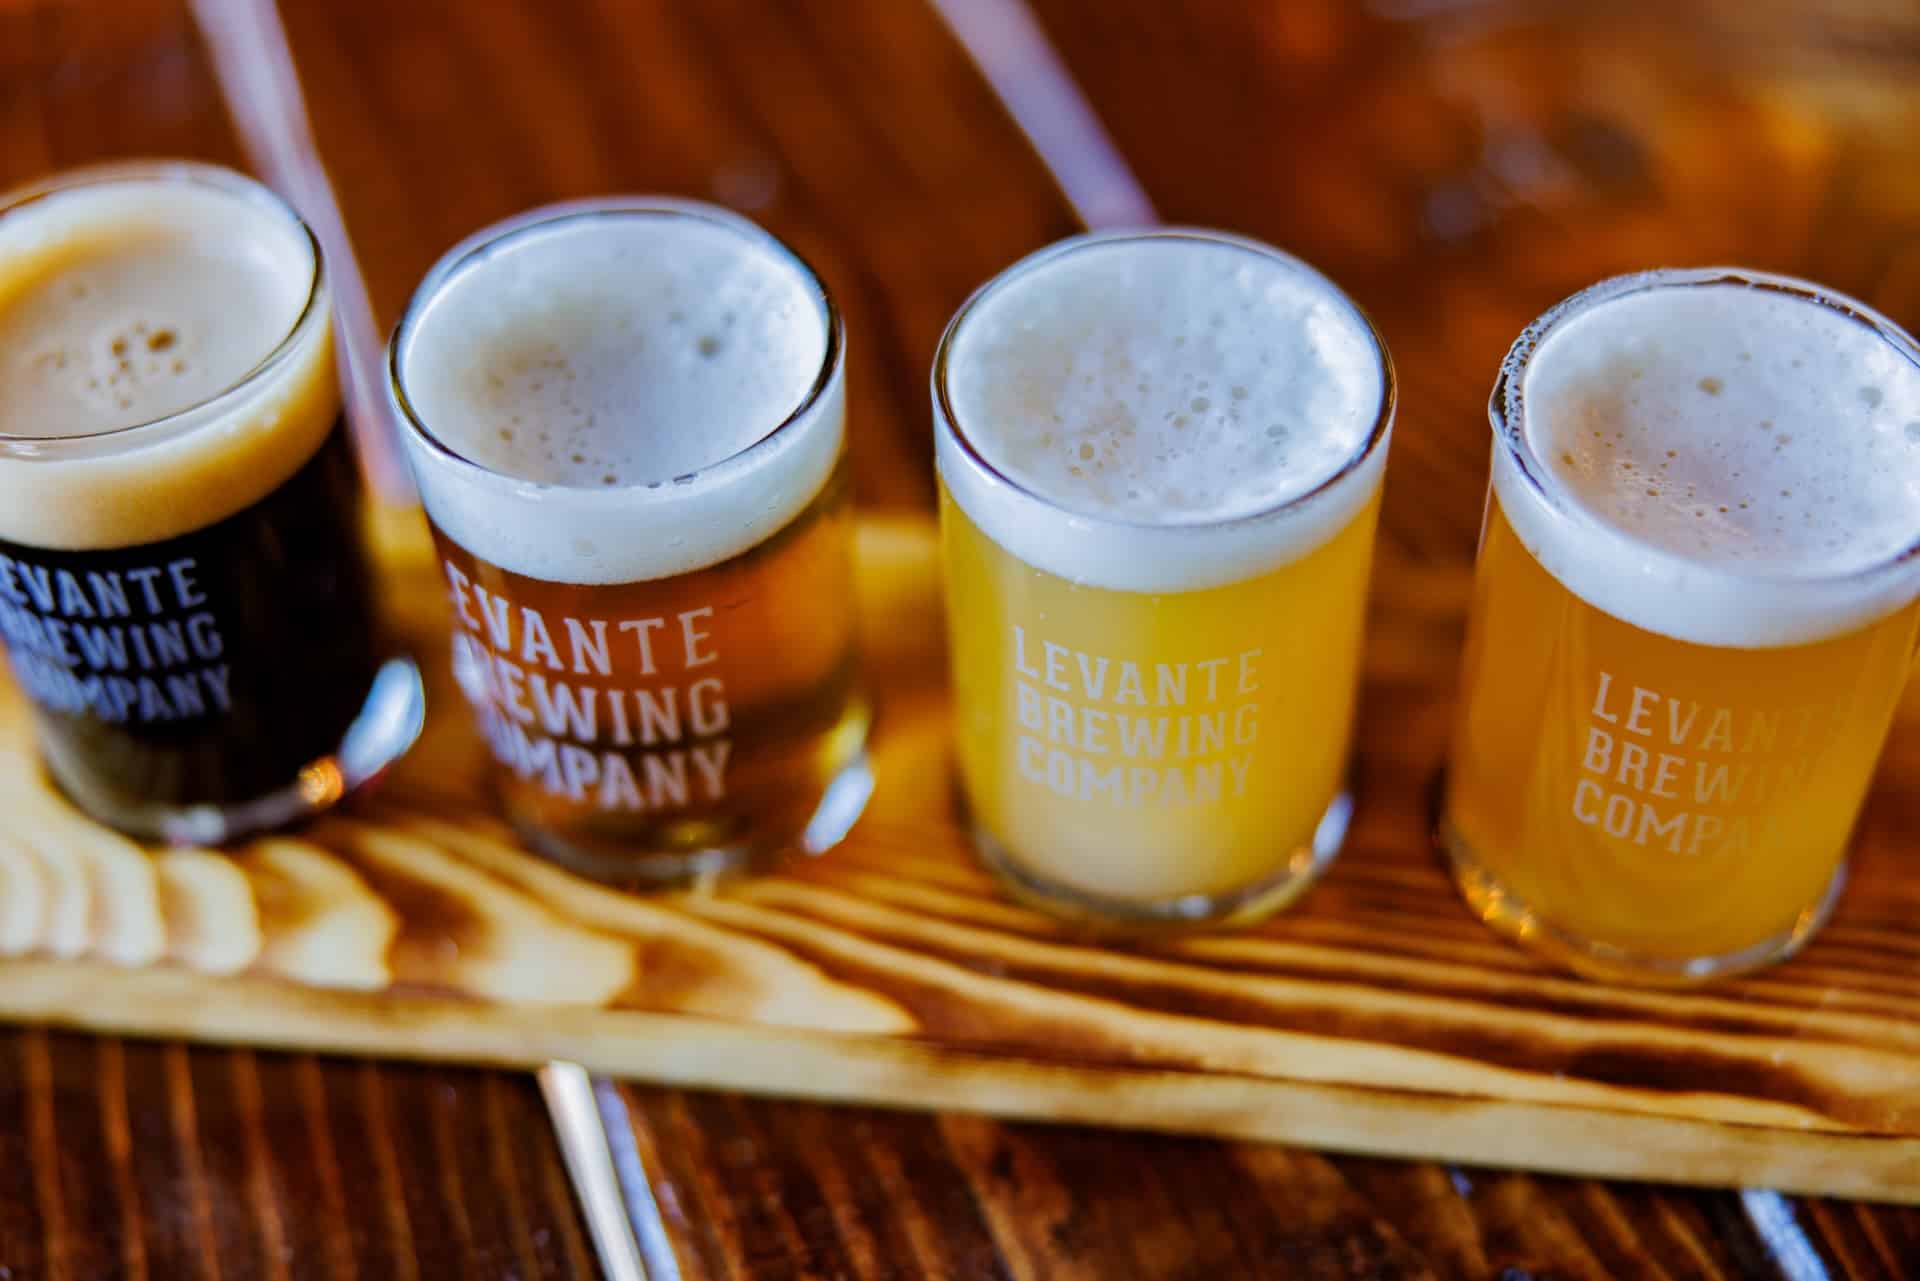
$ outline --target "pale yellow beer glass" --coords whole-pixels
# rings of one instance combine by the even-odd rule
[[[1055,913],[1105,925],[1146,926],[1243,920],[1289,903],[1337,853],[1352,808],[1346,787],[1366,589],[1393,403],[1392,369],[1372,327],[1332,283],[1293,258],[1251,241],[1201,231],[1081,236],[1028,258],[986,286],[956,315],[937,354],[933,385],[959,771],[978,851],[1019,897]]]
[[[1713,269],[1656,273],[1606,282],[1551,311],[1516,343],[1492,396],[1493,471],[1441,829],[1464,895],[1483,920],[1589,974],[1625,980],[1684,983],[1763,964],[1791,953],[1822,924],[1841,888],[1846,850],[1920,635],[1915,546],[1920,539],[1920,354],[1906,335],[1867,308],[1797,280]]]

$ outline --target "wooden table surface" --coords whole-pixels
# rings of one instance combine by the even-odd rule
[[[281,5],[313,121],[384,328],[432,259],[473,227],[535,203],[606,191],[668,191],[727,201],[784,234],[821,269],[848,316],[858,490],[872,508],[923,509],[931,502],[926,370],[940,327],[972,286],[1032,247],[1149,202],[1162,218],[1242,229],[1304,254],[1349,287],[1380,323],[1402,372],[1402,402],[1380,555],[1468,572],[1485,477],[1485,394],[1504,346],[1545,305],[1599,276],[1641,266],[1731,261],[1814,276],[1920,325],[1920,13],[1890,0],[1615,0],[1597,10],[1487,0],[322,0]],[[1539,1177],[1225,1143],[769,1102],[685,1091],[621,1087],[684,1278],[1483,1278],[1920,1276],[1920,1210]],[[0,1033],[0,1279],[586,1277],[596,1271],[537,1092],[524,1076],[7,1030]],[[187,0],[0,0],[0,185],[112,155],[174,154],[249,163]]]

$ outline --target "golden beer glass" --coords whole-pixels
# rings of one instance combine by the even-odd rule
[[[1333,284],[1297,260],[1256,242],[1208,232],[1175,230],[1077,237],[1027,258],[982,288],[952,320],[935,359],[933,392],[959,771],[977,851],[1018,897],[1056,914],[1109,927],[1192,925],[1252,918],[1291,902],[1338,853],[1352,807],[1346,785],[1367,581],[1394,400],[1391,366],[1372,326]]]
[[[835,843],[858,816],[872,787],[863,747],[870,718],[854,647],[851,490],[845,454],[844,336],[838,313],[817,277],[792,250],[744,218],[698,202],[619,199],[546,207],[480,232],[446,255],[418,290],[390,345],[392,388],[450,596],[454,668],[493,760],[492,781],[508,820],[534,849],[596,879],[641,886],[684,881]]]
[[[1440,832],[1465,899],[1488,924],[1594,977],[1678,984],[1751,968],[1791,955],[1824,922],[1841,888],[1849,839],[1909,671],[1919,625],[1916,543],[1920,538],[1920,353],[1906,334],[1867,307],[1804,282],[1746,271],[1663,271],[1608,281],[1552,309],[1516,342],[1492,393],[1493,465]]]

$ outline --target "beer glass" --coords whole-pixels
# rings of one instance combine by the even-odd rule
[[[380,642],[361,527],[361,490],[336,383],[328,287],[317,243],[293,212],[258,183],[215,166],[150,162],[78,170],[0,196],[0,628],[15,679],[31,705],[42,759],[55,782],[89,815],[140,837],[213,844],[313,812],[377,773],[409,746],[422,723],[419,673]]]
[[[1792,953],[1821,925],[1838,894],[1851,831],[1901,693],[1920,626],[1920,350],[1895,326],[1863,305],[1801,281],[1740,270],[1662,271],[1607,281],[1550,310],[1514,345],[1492,393],[1493,467],[1440,832],[1465,899],[1486,922],[1587,974],[1633,981],[1683,983],[1760,965]]]
[[[1201,230],[1084,235],[1029,256],[978,291],[952,320],[935,358],[933,393],[959,770],[976,849],[1017,896],[1054,913],[1099,926],[1148,928],[1246,919],[1290,902],[1337,853],[1351,809],[1346,780],[1371,552],[1395,394],[1389,359],[1367,320],[1334,285],[1299,261],[1256,242]]]
[[[585,875],[631,885],[667,883],[742,866],[790,847],[817,851],[838,840],[861,810],[871,786],[863,749],[870,713],[856,676],[842,323],[825,289],[798,255],[752,223],[717,207],[669,200],[600,200],[541,209],[480,232],[447,254],[417,291],[390,344],[391,384],[452,602],[454,663],[494,761],[493,777],[507,818],[532,847]]]

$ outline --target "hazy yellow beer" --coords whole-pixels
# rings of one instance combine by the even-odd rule
[[[1345,789],[1367,580],[1392,408],[1391,370],[1371,326],[1332,284],[1297,260],[1250,241],[1199,231],[1083,236],[1027,258],[980,291],[953,320],[936,359],[934,396],[959,767],[979,851],[1021,896],[1059,913],[1116,923],[1197,922],[1249,916],[1289,902],[1337,852],[1351,807]]]
[[[846,474],[843,339],[837,314],[812,271],[772,236],[725,210],[684,202],[606,201],[541,210],[475,235],[427,278],[394,337],[391,365],[410,455],[437,540],[454,623],[454,664],[495,763],[494,782],[507,817],[534,847],[588,875],[631,884],[680,880],[795,848],[818,849],[837,840],[859,813],[871,784],[862,749],[869,717],[854,654],[851,491]]]
[[[1588,972],[1629,979],[1687,981],[1765,963],[1790,953],[1820,925],[1837,894],[1848,842],[1920,636],[1913,549],[1920,538],[1920,354],[1906,334],[1862,306],[1789,279],[1720,270],[1655,273],[1606,282],[1551,311],[1516,344],[1493,394],[1494,462],[1442,828],[1463,892],[1482,918]]]

